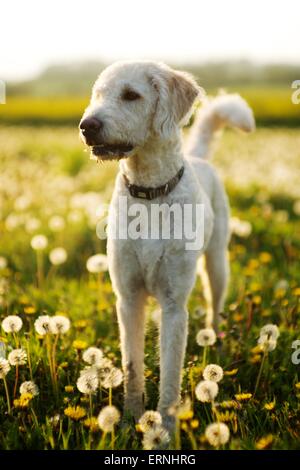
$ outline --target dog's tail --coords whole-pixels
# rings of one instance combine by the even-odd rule
[[[237,94],[227,94],[223,93],[212,99],[207,99],[199,111],[189,137],[186,150],[187,155],[201,158],[208,159],[212,151],[212,143],[216,140],[215,138],[221,129],[227,126],[239,129],[246,132],[249,132],[255,129],[255,121],[252,110],[243,98]]]

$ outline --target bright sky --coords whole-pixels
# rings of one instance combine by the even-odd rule
[[[49,64],[91,59],[111,61],[123,58],[149,58],[175,62],[196,61],[200,62],[244,58],[261,62],[300,62],[300,0],[292,0],[119,0],[10,0],[2,3],[0,11],[0,79],[22,79],[36,74]]]

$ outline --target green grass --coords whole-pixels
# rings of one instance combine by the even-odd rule
[[[7,267],[0,270],[0,320],[10,314],[20,314],[24,324],[18,338],[23,348],[29,345],[33,378],[40,390],[39,396],[32,399],[27,407],[21,409],[12,401],[16,370],[13,366],[6,377],[12,409],[8,415],[4,383],[0,378],[0,449],[83,449],[110,448],[112,443],[110,434],[103,440],[101,431],[90,432],[84,425],[84,419],[77,422],[65,416],[64,411],[68,406],[80,406],[89,413],[89,400],[76,389],[76,381],[84,364],[81,352],[73,341],[82,339],[86,347],[97,345],[117,368],[121,367],[115,299],[107,271],[98,276],[86,271],[86,259],[97,252],[105,253],[105,243],[96,237],[94,212],[99,203],[109,201],[117,164],[98,165],[90,160],[80,144],[76,128],[38,128],[17,126],[0,128],[1,147],[0,152],[0,255],[7,259]],[[244,238],[234,233],[230,244],[231,280],[224,316],[222,350],[213,345],[208,352],[208,362],[221,365],[226,373],[220,384],[217,400],[223,407],[218,407],[220,419],[229,425],[231,437],[225,448],[232,449],[299,449],[300,426],[299,415],[299,366],[292,363],[292,342],[299,338],[300,255],[299,190],[300,134],[298,130],[276,129],[260,129],[250,137],[227,131],[214,159],[229,192],[233,216],[251,223],[251,234]],[[189,338],[183,378],[183,395],[192,396],[192,389],[202,378],[203,349],[196,344],[195,335],[205,322],[201,312],[205,308],[200,279],[198,279],[189,302]],[[37,335],[33,325],[36,318],[43,314],[53,315],[61,311],[71,319],[71,330],[57,341],[57,390],[53,389],[49,368],[45,340]],[[158,332],[153,313],[158,306],[151,301],[147,307],[148,320],[146,348],[147,409],[155,409],[158,398],[159,367],[156,344]],[[181,446],[185,449],[192,448],[191,433],[199,449],[211,449],[204,437],[205,427],[216,419],[211,407],[194,400],[193,405],[194,420],[182,421]],[[235,395],[241,392],[253,394],[263,354],[254,350],[261,327],[269,323],[279,325],[280,333],[276,349],[269,353],[256,396],[246,401],[237,400]],[[116,426],[114,448],[119,449],[142,449],[142,435],[131,423],[127,428]],[[49,244],[44,253],[44,281],[42,287],[37,288],[36,255],[29,243],[37,232],[48,236]],[[56,246],[63,246],[68,254],[67,262],[53,271],[48,258],[49,251]],[[97,417],[109,399],[107,389],[102,388],[93,399],[93,416]],[[63,217],[66,227],[60,232],[53,232],[48,226],[53,214]],[[112,402],[118,409],[122,409],[123,387],[113,389]],[[6,354],[14,347],[16,339],[1,330],[1,340],[6,346]],[[19,383],[30,379],[29,364],[19,367]],[[31,230],[36,219],[41,223],[38,229]],[[223,401],[234,400],[226,411]],[[275,403],[272,411],[265,408],[267,403]],[[64,390],[67,385],[74,386],[73,392]]]

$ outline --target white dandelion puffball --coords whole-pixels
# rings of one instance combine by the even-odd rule
[[[25,229],[27,233],[32,233],[36,231],[40,228],[41,225],[41,221],[38,219],[34,217],[30,217],[32,218],[27,219],[25,223]]]
[[[3,330],[7,333],[15,333],[20,331],[22,327],[23,323],[21,318],[19,316],[15,315],[10,315],[6,317],[5,317],[3,321],[2,322],[2,326]]]
[[[230,437],[230,433],[229,429],[227,425],[223,423],[213,423],[209,425],[208,425],[205,431],[205,436],[211,446],[218,447],[227,443]]]
[[[276,341],[280,335],[279,329],[278,329],[277,325],[273,324],[268,324],[261,328],[260,332],[260,336],[263,337],[265,336],[270,337],[268,338]]]
[[[198,344],[199,345],[203,347],[210,346],[214,345],[216,341],[216,335],[215,331],[211,328],[204,328],[206,329],[202,329],[197,333],[196,340]]]
[[[138,422],[141,430],[143,433],[147,432],[151,429],[156,426],[160,426],[162,423],[162,419],[161,415],[158,411],[154,411],[150,410],[151,411],[146,411],[141,417]]]
[[[116,407],[112,406],[105,406],[100,412],[98,416],[98,423],[101,430],[107,433],[109,433],[113,431],[114,430],[114,426],[119,422],[120,418],[120,413]]]
[[[35,396],[39,395],[39,389],[37,385],[32,381],[26,381],[21,384],[19,389],[20,393],[20,394],[29,393]]]
[[[218,393],[219,388],[217,383],[210,380],[206,380],[199,382],[195,389],[195,393],[198,400],[202,402],[211,402],[214,400]]]
[[[0,358],[0,379],[4,379],[6,376],[10,369],[10,365],[8,361],[9,360],[3,359],[5,358]]]
[[[210,364],[206,366],[203,372],[203,376],[206,381],[209,381],[218,382],[222,380],[223,376],[224,375],[223,370],[219,365],[214,364]]]
[[[62,264],[66,262],[67,258],[67,252],[64,248],[60,247],[57,247],[50,251],[49,256],[50,262],[55,266],[61,265]]]
[[[88,349],[84,351],[82,357],[85,362],[92,365],[96,365],[96,366],[101,364],[101,361],[103,357],[103,353],[101,349],[94,347],[89,347]]]
[[[98,273],[103,272],[108,270],[108,265],[107,256],[102,254],[97,254],[88,258],[86,265],[87,270],[91,273]]]
[[[265,349],[265,351],[271,352],[276,349],[277,343],[277,341],[276,340],[271,338],[267,335],[261,335],[258,340],[258,344],[262,346],[263,349]]]
[[[13,366],[25,365],[27,361],[27,355],[26,351],[20,348],[21,349],[15,349],[11,351],[8,355],[8,359],[9,363]]]
[[[231,233],[235,234],[242,238],[246,238],[251,234],[252,230],[252,226],[250,222],[248,221],[242,220],[236,217],[232,217],[229,224]]]
[[[0,257],[0,269],[5,269],[7,266],[7,259],[5,257],[1,256]]]
[[[66,317],[62,315],[56,315],[52,317],[50,317],[50,327],[51,333],[56,334],[65,334],[70,328],[70,323],[71,325],[69,318]]]
[[[146,450],[150,450],[163,448],[167,446],[170,440],[169,434],[164,428],[160,426],[156,426],[144,434],[143,443],[143,448]]]
[[[80,392],[84,394],[92,394],[96,392],[99,385],[99,381],[98,378],[97,373],[96,373],[92,371],[86,371],[85,373],[81,374],[77,381],[77,387]]]
[[[119,386],[122,383],[123,379],[123,374],[121,370],[117,368],[113,367],[105,374],[101,377],[101,385],[105,388],[115,388]]]
[[[42,336],[46,335],[48,333],[52,333],[51,326],[51,317],[47,315],[42,315],[37,318],[34,324],[35,329],[38,334]]]
[[[54,232],[61,232],[65,227],[65,221],[63,217],[56,215],[55,215],[51,217],[48,223],[50,230]]]
[[[36,235],[32,238],[31,242],[31,246],[34,250],[39,251],[41,251],[45,249],[48,245],[48,240],[46,236],[42,235]]]

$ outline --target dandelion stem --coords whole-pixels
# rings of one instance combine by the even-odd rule
[[[109,406],[112,406],[112,389],[110,386],[109,391]]]
[[[3,379],[4,383],[5,390],[6,394],[7,404],[8,410],[8,414],[11,414],[11,410],[9,394],[8,388],[5,376]]]
[[[33,381],[33,375],[32,370],[31,359],[29,343],[29,339],[27,337],[26,342],[27,355],[28,361],[28,366],[29,368],[31,381]]]
[[[114,450],[115,438],[115,432],[114,427],[111,433],[111,449]]]
[[[175,450],[181,450],[181,438],[180,425],[180,421],[177,417],[176,419],[175,430]]]
[[[93,413],[92,399],[92,395],[90,392],[89,397],[90,413],[90,419],[92,419]]]
[[[13,335],[15,343],[17,350],[19,347],[19,342],[18,335],[14,332],[13,331]]]
[[[56,351],[59,335],[56,335],[53,346],[52,351],[52,361],[53,375],[55,387],[57,390],[57,374],[56,357]]]
[[[261,363],[259,371],[257,378],[253,395],[253,399],[254,398],[258,389],[258,388],[262,374],[263,369],[264,365],[267,355],[267,350],[268,349],[264,348],[264,352]]]
[[[16,368],[15,381],[13,395],[14,399],[16,396],[17,389],[19,374],[19,367],[17,363]]]
[[[203,369],[204,369],[206,365],[207,351],[207,346],[205,346],[203,352],[202,368]]]
[[[37,253],[37,272],[38,288],[41,288],[43,283],[43,254],[41,250],[39,250],[35,253]]]

